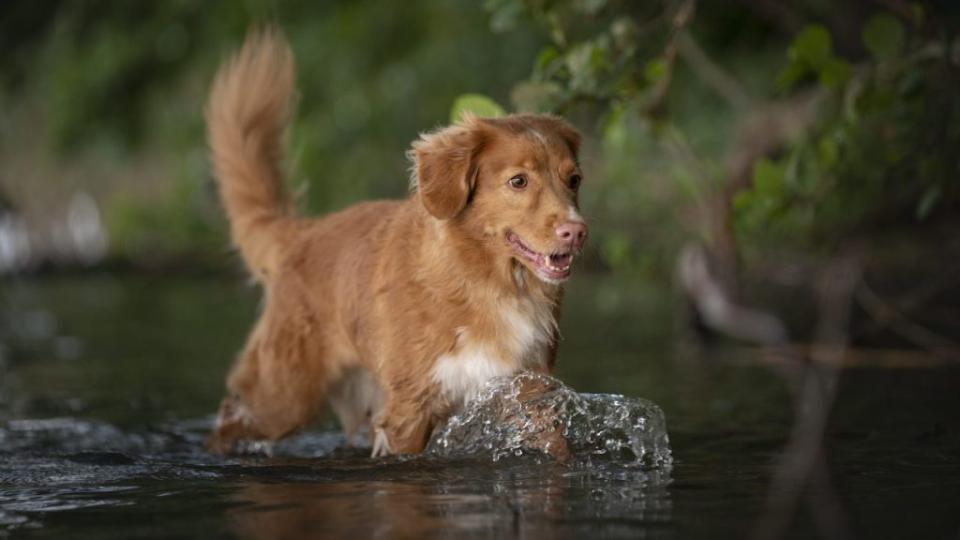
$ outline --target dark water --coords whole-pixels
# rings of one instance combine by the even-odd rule
[[[779,473],[794,424],[793,400],[783,377],[754,352],[739,349],[708,355],[678,347],[670,293],[597,279],[575,279],[565,310],[558,376],[578,391],[641,396],[659,404],[665,413],[674,459],[672,467],[644,468],[601,459],[571,468],[531,457],[499,459],[439,457],[370,460],[364,451],[346,448],[331,421],[325,420],[318,430],[279,445],[272,455],[225,459],[205,454],[201,446],[221,392],[222,377],[256,312],[257,294],[230,278],[88,277],[5,282],[0,294],[0,537],[134,538],[215,537],[290,538],[318,537],[749,538],[763,517],[786,516],[786,537],[801,538],[847,534],[864,538],[960,538],[960,370],[917,355],[890,362],[891,351],[858,351],[858,366],[842,370],[823,446],[826,466],[817,474],[782,483],[772,495],[792,502],[779,514],[766,508],[772,479]]]

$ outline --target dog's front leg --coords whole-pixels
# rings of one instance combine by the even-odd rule
[[[523,404],[527,414],[525,421],[525,428],[530,430],[532,447],[545,453],[561,463],[569,461],[571,457],[571,452],[556,410],[543,402],[542,398],[552,390],[538,380],[524,380],[517,398]],[[517,421],[516,418],[506,418],[505,421]]]
[[[424,410],[424,404],[417,400],[405,400],[394,398],[387,400],[381,416],[375,423],[373,442],[372,457],[380,457],[396,454],[414,454],[422,452],[426,445],[431,426],[430,417]]]
[[[371,457],[376,458],[385,457],[393,453],[392,451],[386,431],[381,425],[373,429],[373,439]]]

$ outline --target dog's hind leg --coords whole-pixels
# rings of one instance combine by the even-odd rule
[[[226,454],[234,451],[237,441],[246,440],[262,439],[263,435],[256,431],[253,415],[238,393],[241,389],[253,385],[258,371],[258,354],[264,326],[264,319],[261,317],[248,339],[244,348],[238,357],[227,379],[227,386],[230,394],[221,401],[213,432],[207,442],[208,451],[220,454]]]
[[[270,295],[264,312],[239,360],[228,378],[227,384],[230,395],[222,403],[216,427],[208,446],[212,451],[227,453],[234,449],[237,441],[248,439],[277,440],[294,432],[308,424],[319,412],[326,393],[330,371],[325,352],[323,329],[317,327],[316,320],[302,304],[303,300],[289,296]]]
[[[331,385],[327,393],[330,405],[339,420],[348,444],[352,446],[356,441],[357,436],[362,434],[373,443],[373,433],[371,423],[382,407],[383,393],[373,375],[364,366],[355,365],[343,370],[338,380]],[[351,365],[357,362],[346,362]]]

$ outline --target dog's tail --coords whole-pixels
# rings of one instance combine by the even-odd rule
[[[292,234],[297,226],[293,204],[284,186],[282,137],[293,105],[295,88],[295,70],[293,56],[286,40],[276,28],[268,28],[250,35],[239,52],[221,67],[214,81],[206,111],[209,141],[214,172],[218,182],[220,195],[230,222],[232,239],[253,275],[261,281],[274,274],[279,263],[282,238]]]

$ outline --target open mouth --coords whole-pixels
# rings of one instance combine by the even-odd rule
[[[508,242],[517,254],[533,265],[535,271],[542,280],[555,283],[563,281],[570,276],[572,263],[574,256],[573,251],[559,251],[547,254],[539,252],[531,248],[521,240],[519,236],[512,232],[508,232],[506,236]]]

